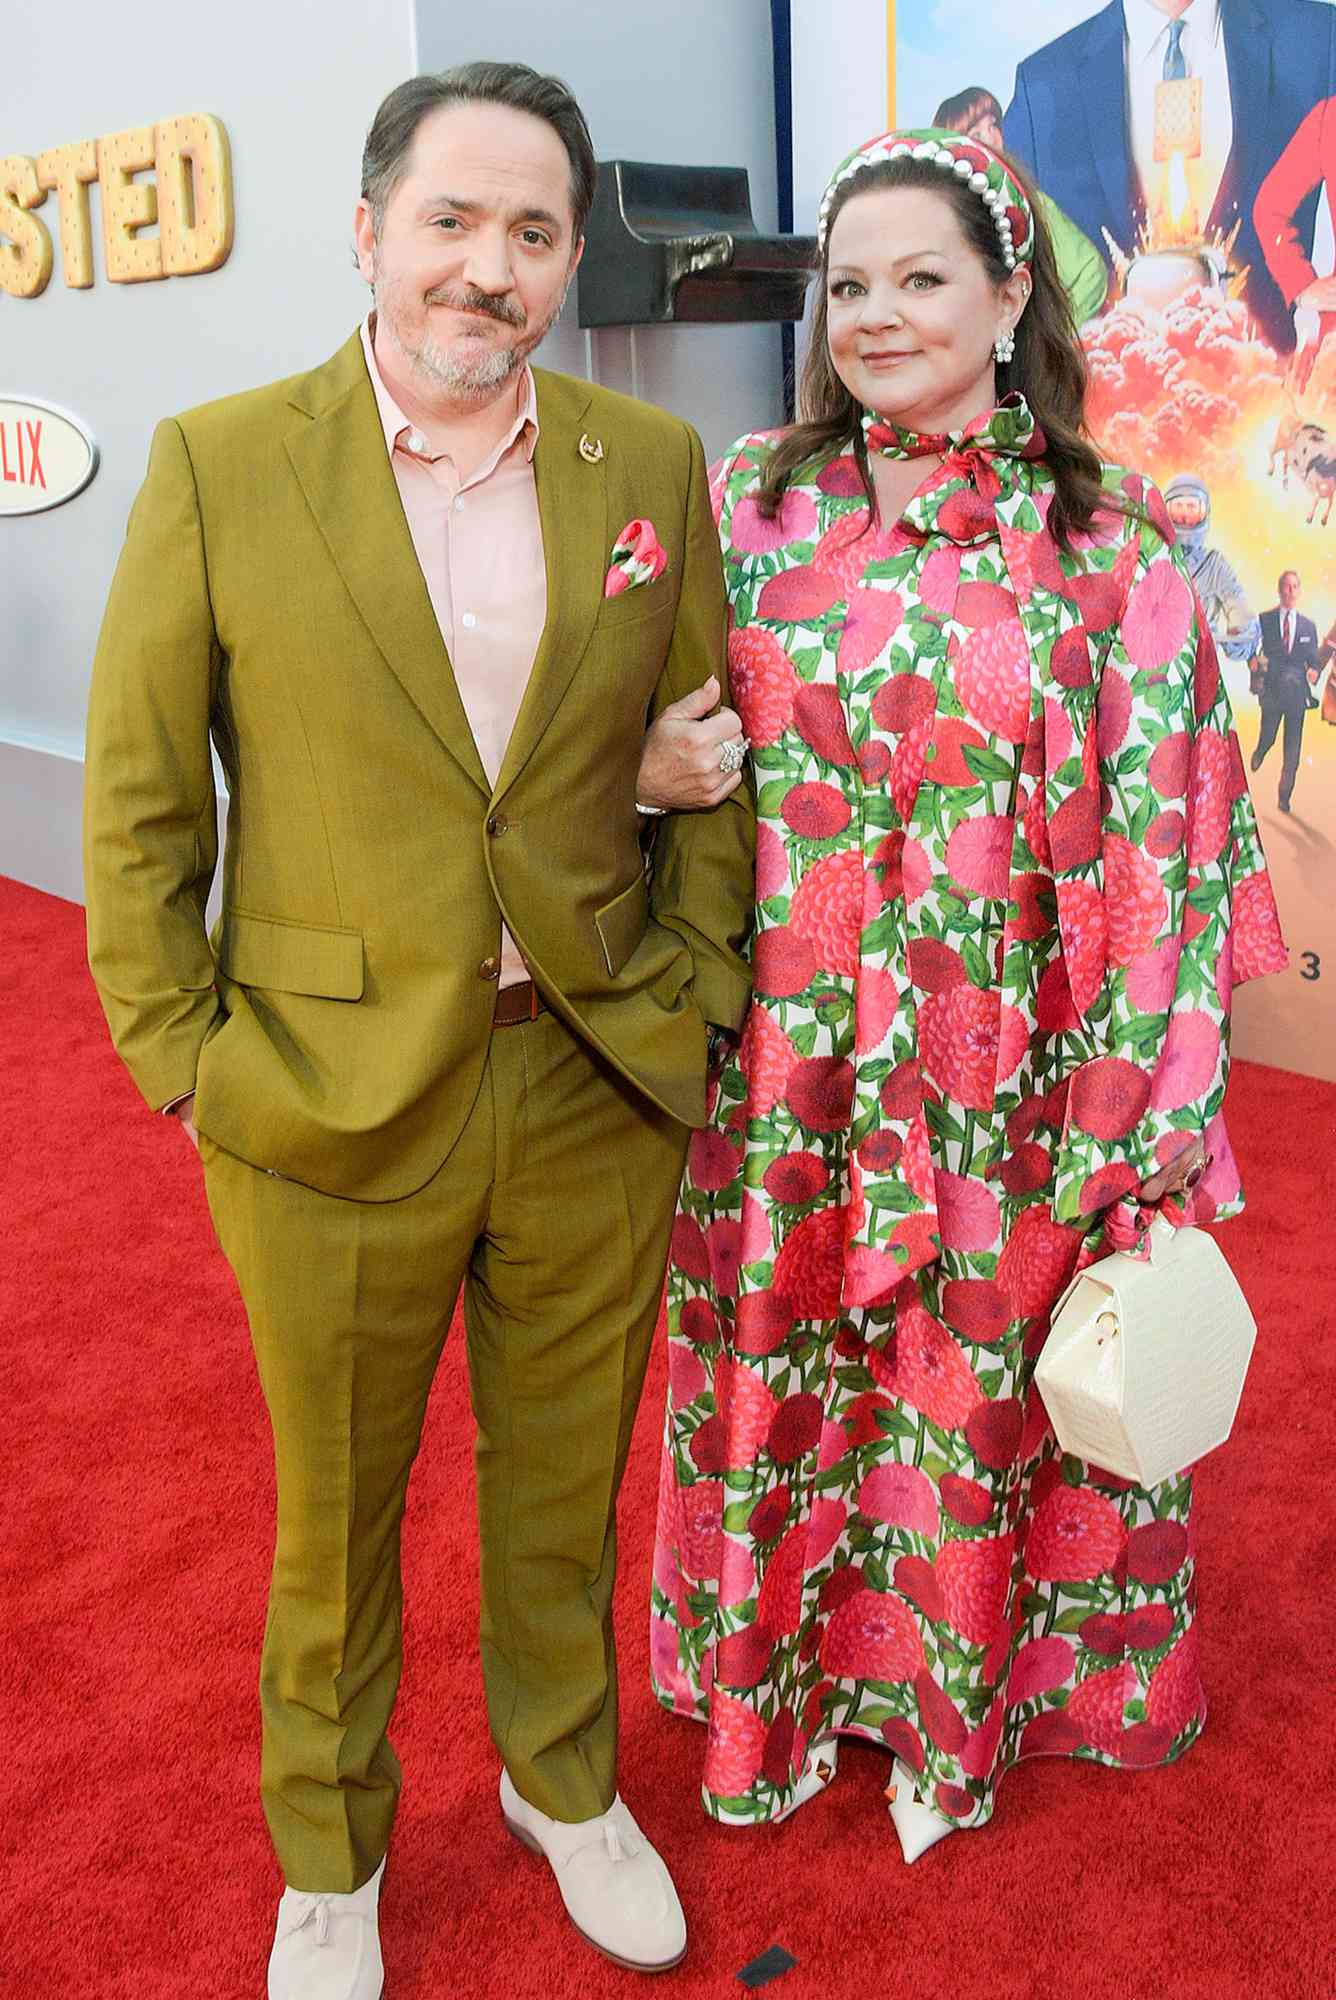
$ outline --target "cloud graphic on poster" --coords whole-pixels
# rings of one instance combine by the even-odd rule
[[[977,0],[899,0],[896,12],[897,81],[897,121],[911,126],[928,122],[942,98],[975,84],[991,90],[1005,107],[1011,102],[1017,64],[1043,45],[1102,10],[1088,0],[1051,0],[1040,10],[985,9]]]
[[[898,0],[896,11],[897,122],[909,126],[926,124],[942,99],[972,85],[990,89],[1006,109],[1014,92],[1016,66],[1028,55],[1105,9],[1089,0],[1047,0],[1043,7],[1026,9],[988,8],[978,0]]]

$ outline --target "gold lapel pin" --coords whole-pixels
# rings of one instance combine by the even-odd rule
[[[580,455],[585,462],[591,464],[596,464],[604,459],[604,447],[600,438],[591,440],[587,434],[582,433],[579,441],[578,448]]]

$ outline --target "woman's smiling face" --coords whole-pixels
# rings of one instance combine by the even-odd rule
[[[963,229],[950,199],[926,187],[874,188],[849,198],[837,213],[830,233],[827,280],[828,347],[834,369],[857,402],[908,429],[932,432],[956,430],[996,401],[993,342],[1018,319],[1030,289],[1029,273],[1021,266],[999,288]]]

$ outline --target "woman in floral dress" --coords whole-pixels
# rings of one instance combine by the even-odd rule
[[[715,484],[730,606],[732,692],[751,742],[759,821],[754,1008],[690,1152],[670,1271],[670,1395],[652,1599],[652,1673],[664,1705],[707,1722],[705,1809],[730,1824],[778,1819],[829,1780],[841,1733],[890,1746],[894,1818],[908,1859],[946,1832],[989,1819],[999,1778],[1020,1756],[1046,1752],[1135,1767],[1172,1762],[1200,1732],[1190,1474],[1146,1491],[1061,1453],[1030,1378],[1054,1302],[1073,1273],[1168,1188],[1190,1221],[1237,1213],[1241,1189],[1222,1119],[1231,986],[1284,964],[1284,950],[1217,661],[1160,497],[1139,475],[1102,463],[1081,434],[1084,369],[1047,242],[1023,185],[999,155],[947,132],[888,134],[843,163],[822,206],[820,294],[798,428],[742,440],[722,460]]]

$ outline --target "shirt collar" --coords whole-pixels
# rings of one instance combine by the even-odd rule
[[[375,314],[373,309],[363,322],[360,329],[364,355],[388,452],[392,455],[397,445],[413,427],[385,383],[376,361],[374,346]],[[526,457],[532,463],[539,432],[538,406],[533,370],[525,362],[518,387],[519,407],[514,420],[483,468],[474,477],[484,476],[520,438]]]
[[[1024,396],[1014,391],[993,408],[979,414],[960,430],[942,434],[914,433],[866,408],[862,415],[862,429],[869,451],[893,458],[948,454],[965,448],[998,455],[1032,458],[1040,456],[1047,447]]]
[[[1133,63],[1145,63],[1157,50],[1162,60],[1172,21],[1150,0],[1123,0],[1123,9],[1130,56]],[[1219,0],[1194,0],[1181,18],[1185,27],[1191,30],[1195,42],[1203,33],[1208,42],[1216,37],[1219,25]]]

